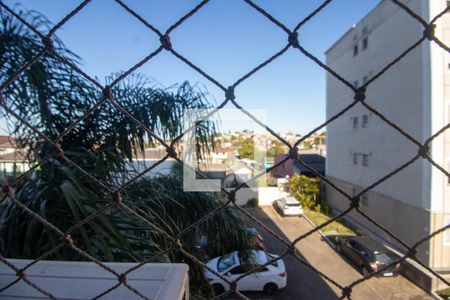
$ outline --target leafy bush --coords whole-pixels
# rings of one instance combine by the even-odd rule
[[[290,192],[295,198],[299,200],[303,207],[306,207],[319,212],[323,211],[328,209],[326,205],[319,196],[320,190],[320,179],[316,178],[313,178],[302,175],[295,174],[295,175],[289,178],[289,188]]]

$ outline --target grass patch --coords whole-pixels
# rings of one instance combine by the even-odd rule
[[[437,294],[443,298],[444,299],[450,299],[450,288],[448,288],[437,292]]]
[[[320,230],[325,233],[328,232],[334,232],[338,234],[339,235],[356,235],[356,233],[352,230],[343,224],[339,221],[333,221],[333,222],[327,225],[323,228]],[[317,226],[318,226],[326,222],[332,218],[332,217],[320,212],[314,211],[304,207],[304,215],[308,218]]]

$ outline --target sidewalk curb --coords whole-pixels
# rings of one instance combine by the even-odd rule
[[[321,235],[321,236],[326,243],[333,249],[336,251],[336,247],[334,243],[320,230],[320,229],[316,231]],[[315,225],[304,213],[302,216],[313,228],[315,228],[319,225]]]
[[[433,291],[430,292],[431,296],[435,299],[433,300],[442,300],[445,298],[440,297],[438,294]]]

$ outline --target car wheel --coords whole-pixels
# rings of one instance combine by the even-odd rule
[[[214,295],[217,296],[223,293],[224,293],[225,289],[224,288],[221,284],[216,283],[212,285],[212,288],[214,292]]]
[[[269,283],[265,285],[263,289],[263,292],[268,295],[272,295],[278,290],[278,286],[276,284],[272,283]]]
[[[362,268],[362,272],[363,276],[366,276],[370,274],[369,270],[364,266]]]

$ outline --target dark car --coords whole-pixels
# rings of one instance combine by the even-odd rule
[[[255,228],[251,227],[249,227],[247,228],[249,235],[254,239],[255,243],[256,241],[257,249],[261,250],[265,250],[264,243],[264,241],[262,237]]]
[[[346,257],[359,268],[363,275],[367,275],[393,263],[398,257],[380,243],[369,237],[365,236],[356,236],[354,237],[342,237],[337,240],[337,250]],[[377,274],[379,276],[395,276],[399,274],[400,268],[400,263],[398,263]]]

